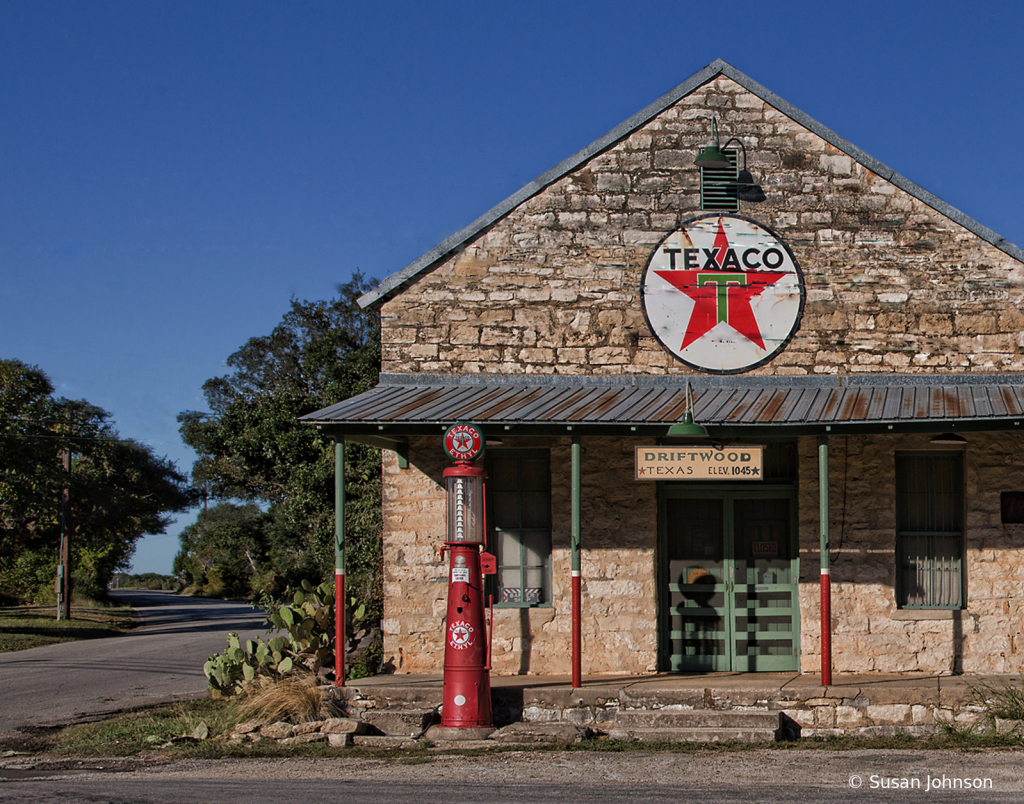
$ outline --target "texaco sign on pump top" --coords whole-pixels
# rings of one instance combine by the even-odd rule
[[[693,218],[663,239],[648,261],[642,281],[643,309],[654,336],[674,356],[691,368],[708,373],[724,374],[739,373],[762,365],[781,352],[798,328],[804,305],[804,286],[800,269],[788,246],[766,227],[740,216],[715,214]]]
[[[482,453],[485,441],[482,433],[479,428],[474,425],[466,423],[458,423],[448,428],[443,439],[445,451],[454,461],[462,463],[472,462]]]

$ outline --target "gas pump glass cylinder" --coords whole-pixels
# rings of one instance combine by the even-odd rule
[[[449,474],[450,470],[445,471],[448,496],[448,543],[483,544],[485,540],[483,508],[483,474],[481,470],[475,470],[481,474]]]

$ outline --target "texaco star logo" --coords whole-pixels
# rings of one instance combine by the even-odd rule
[[[689,366],[703,372],[729,374],[749,370],[768,362],[785,347],[799,325],[804,303],[804,288],[801,272],[789,248],[768,229],[752,221],[734,215],[707,215],[687,221],[682,228],[668,235],[654,251],[645,270],[642,287],[643,307],[653,334],[670,353]]]
[[[472,436],[466,433],[454,433],[452,437],[453,449],[456,453],[466,454],[472,451],[474,445]]]
[[[473,644],[474,638],[474,628],[465,621],[454,621],[450,628],[450,643],[454,649],[464,649],[469,647]]]

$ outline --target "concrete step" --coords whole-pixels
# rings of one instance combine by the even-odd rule
[[[654,742],[719,742],[732,741],[749,743],[774,741],[781,738],[784,733],[779,712],[766,710],[730,710],[696,709],[692,710],[621,710],[617,713],[614,725],[609,731],[609,736],[614,739]]]
[[[430,722],[433,713],[429,710],[415,709],[401,709],[390,708],[381,710],[367,709],[362,716],[362,720],[367,723],[370,728],[383,735],[409,737],[421,735]]]
[[[328,693],[332,699],[357,710],[363,709],[369,701],[375,702],[377,709],[396,708],[429,710],[441,703],[443,699],[443,688],[440,684],[434,685],[419,685],[411,683],[407,685],[361,685],[359,680],[347,682],[347,687],[329,687]]]
[[[404,749],[417,747],[419,743],[411,738],[407,737],[388,735],[367,735],[350,735],[352,745],[376,748],[400,748]]]
[[[607,735],[612,739],[621,740],[634,740],[642,742],[702,742],[707,743],[730,742],[755,743],[776,741],[776,732],[768,729],[716,728],[626,729],[612,728]]]
[[[542,743],[549,744],[566,744],[579,742],[583,737],[592,733],[590,729],[583,727],[578,727],[568,723],[558,723],[544,722],[540,723],[524,722],[516,722],[492,732],[489,739],[504,744],[517,744],[521,745]]]
[[[615,728],[648,728],[661,729],[684,728],[750,728],[776,730],[780,725],[780,715],[779,711],[759,710],[717,710],[713,709],[671,710],[645,709],[641,710],[619,710],[615,718]]]

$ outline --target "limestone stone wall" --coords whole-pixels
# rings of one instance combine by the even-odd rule
[[[628,439],[587,439],[582,450],[582,643],[582,669],[585,674],[654,672],[657,663],[655,570],[656,520],[655,484],[637,484],[633,479],[633,451]],[[402,470],[393,454],[385,452],[384,534],[385,656],[399,672],[420,673],[441,672],[444,658],[444,623],[447,601],[447,572],[437,553],[444,541],[446,504],[441,473],[448,463],[439,437],[415,439],[410,446],[410,468]],[[497,674],[566,674],[571,671],[570,440],[564,439],[516,439],[515,448],[550,448],[552,480],[552,605],[529,608],[494,608],[493,667]]]
[[[933,449],[926,436],[830,437],[830,476],[833,667],[835,672],[1024,673],[1024,526],[1000,523],[1000,491],[1024,489],[1024,468],[1016,458],[1024,447],[1024,439],[1017,435],[971,433],[965,453],[967,607],[962,611],[900,611],[896,604],[895,505],[895,452]],[[657,669],[656,484],[633,481],[632,441],[608,438],[584,440],[582,474],[583,673],[650,673]],[[445,532],[445,501],[441,472],[447,464],[439,437],[415,439],[410,449],[410,469],[400,470],[393,454],[385,452],[385,655],[400,672],[440,672],[443,663],[447,571],[438,554]],[[552,585],[554,605],[528,609],[495,609],[494,671],[501,674],[568,674],[571,628],[569,439],[519,439],[517,447],[551,449],[553,534]],[[817,440],[803,437],[800,443],[799,515],[801,671],[820,671],[820,614]]]
[[[1000,492],[1024,489],[1024,469],[1018,460],[1024,441],[1016,434],[970,433],[965,455],[966,539],[965,545],[966,607],[963,611],[898,610],[896,605],[895,502],[895,452],[934,449],[927,436],[861,437],[836,436],[830,439],[830,517],[833,637],[832,652],[834,672],[1017,673],[1024,671],[1024,525],[1001,525]],[[820,671],[820,612],[817,448],[815,439],[804,439],[801,445],[800,541],[801,545],[801,668],[806,672]]]
[[[509,213],[452,257],[382,306],[384,370],[436,373],[683,374],[690,372],[660,347],[644,323],[639,292],[642,272],[650,253],[663,236],[699,211],[699,170],[692,165],[697,148],[708,139],[707,115],[716,114],[724,137],[742,137],[750,167],[768,195],[764,204],[741,204],[741,213],[773,228],[790,245],[801,266],[809,292],[802,325],[785,351],[755,374],[1019,371],[1024,365],[1023,265],[866,168],[725,77],[717,78]]]

